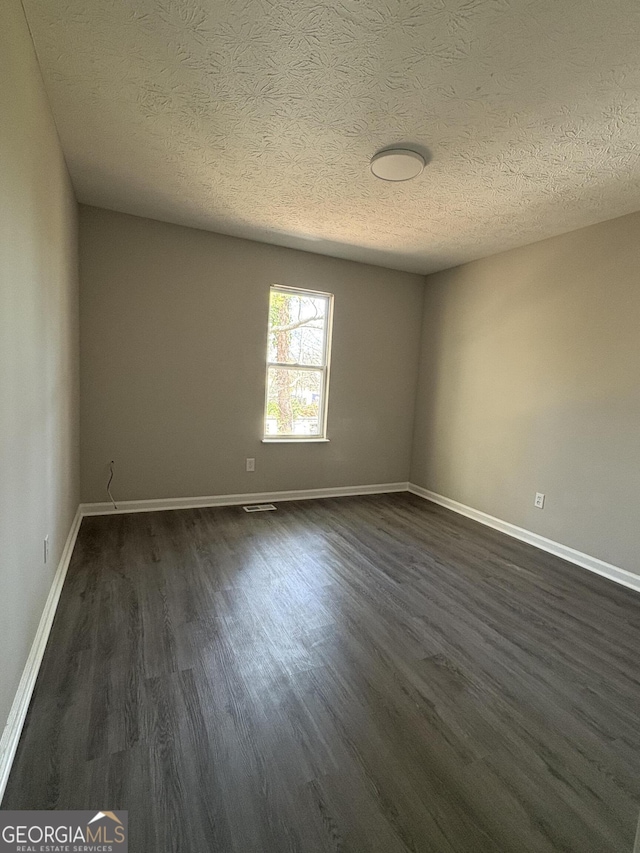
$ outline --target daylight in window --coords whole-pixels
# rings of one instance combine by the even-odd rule
[[[264,438],[326,438],[327,407],[333,295],[329,294],[272,285],[270,292]]]

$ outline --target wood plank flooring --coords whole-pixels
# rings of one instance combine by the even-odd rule
[[[84,519],[4,802],[3,808],[128,809],[133,853],[325,853],[507,853],[632,853],[640,803],[640,595],[406,493],[280,504],[276,513],[248,515],[235,507],[88,518]]]

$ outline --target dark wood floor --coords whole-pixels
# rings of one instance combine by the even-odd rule
[[[632,853],[640,800],[640,595],[415,497],[404,494],[280,504],[277,513],[248,515],[236,507],[89,518],[84,519],[3,806],[7,808],[128,809],[132,852],[137,853],[271,853],[331,851],[455,853],[566,851],[585,853]]]

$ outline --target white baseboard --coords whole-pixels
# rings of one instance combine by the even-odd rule
[[[80,507],[75,515],[57,567],[38,627],[0,742],[0,804],[3,797],[36,681],[52,625],[82,519]]]
[[[409,482],[408,491],[423,498],[506,534],[512,537],[530,544],[538,548],[612,580],[617,583],[640,592],[640,575],[616,566],[515,525]]]
[[[194,497],[123,501],[118,501],[116,510],[110,502],[80,504],[80,510],[83,516],[198,508],[261,503],[272,503],[312,499],[377,494],[408,491],[408,482],[397,482],[395,483],[323,488],[300,490]]]

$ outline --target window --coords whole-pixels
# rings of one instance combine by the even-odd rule
[[[333,299],[332,294],[303,290],[281,286],[272,286],[270,292],[264,440],[326,440],[327,407]]]

